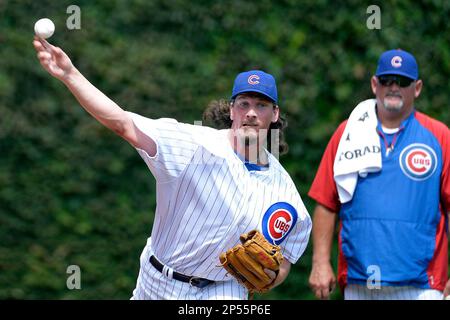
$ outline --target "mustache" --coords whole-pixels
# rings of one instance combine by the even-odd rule
[[[398,92],[389,92],[385,95],[388,96],[390,96],[402,98],[402,95]]]

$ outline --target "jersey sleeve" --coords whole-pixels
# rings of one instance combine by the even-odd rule
[[[442,149],[442,155],[443,167],[441,177],[441,201],[447,213],[450,213],[450,130],[447,126],[447,128],[443,128],[441,137],[440,142]]]
[[[190,162],[194,154],[198,147],[196,136],[195,126],[177,122],[176,120],[167,118],[155,119],[147,118],[131,112],[128,112],[137,128],[144,134],[152,139],[157,144],[157,151],[155,156],[151,156],[144,150],[136,147],[136,150],[143,159],[152,173],[157,179],[159,183],[167,182],[174,178],[177,178]]]
[[[334,212],[338,212],[340,207],[340,202],[334,178],[334,174],[333,167],[335,158],[340,140],[345,128],[347,121],[343,121],[335,132],[329,142],[322,157],[320,164],[315,177],[308,194],[314,200]]]
[[[295,226],[293,226],[293,229],[286,238],[280,245],[282,250],[283,257],[289,261],[290,263],[295,264],[302,255],[307,247],[310,238],[310,234],[312,229],[312,221],[310,216],[299,194],[297,193],[292,195],[293,200],[292,203],[296,209],[298,217]]]
[[[447,131],[445,143],[442,144],[443,150],[443,168],[441,182],[441,198],[443,202],[446,211],[450,214],[450,131],[447,127]]]

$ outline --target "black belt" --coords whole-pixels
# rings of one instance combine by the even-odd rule
[[[172,278],[177,280],[180,281],[188,283],[192,286],[198,287],[199,288],[203,288],[212,283],[214,283],[214,281],[208,279],[191,276],[187,276],[174,271],[172,277]],[[154,255],[152,255],[149,260],[150,262],[159,272],[163,273],[163,271],[164,265],[160,262],[157,259]]]

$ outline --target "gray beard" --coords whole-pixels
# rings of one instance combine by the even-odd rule
[[[402,99],[399,104],[394,105],[390,104],[384,98],[383,104],[384,108],[388,111],[393,112],[398,112],[402,109],[404,104]]]

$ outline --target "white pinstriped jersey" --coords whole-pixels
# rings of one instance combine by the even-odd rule
[[[129,112],[137,128],[157,143],[157,154],[152,158],[142,149],[137,150],[156,179],[157,187],[157,205],[151,237],[144,251],[149,250],[163,263],[178,272],[217,281],[230,280],[224,268],[219,266],[219,254],[239,243],[239,235],[257,228],[281,245],[283,256],[291,263],[295,263],[303,253],[307,245],[311,229],[311,219],[292,180],[277,160],[269,153],[269,169],[264,171],[248,171],[233,149],[227,137],[228,130],[218,130],[211,128],[180,123],[175,120],[166,118],[154,120]]]

